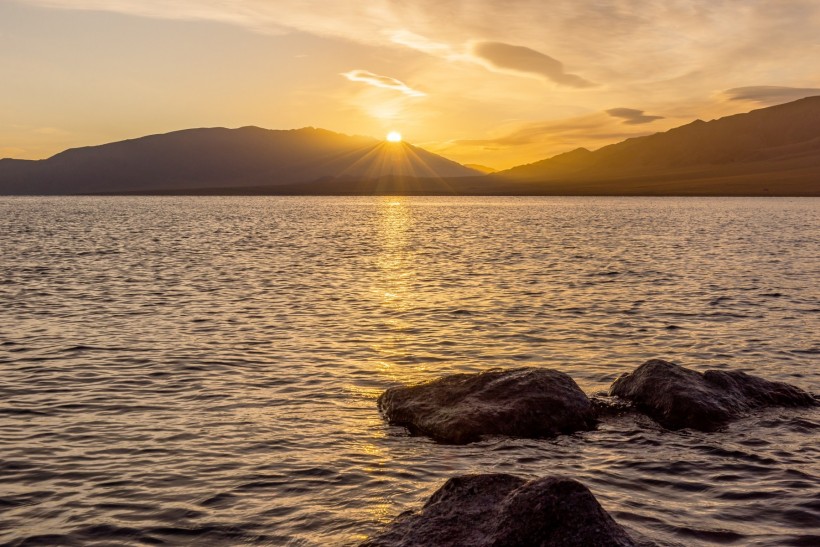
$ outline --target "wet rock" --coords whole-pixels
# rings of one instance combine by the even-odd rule
[[[751,410],[771,406],[813,406],[817,404],[813,396],[797,387],[784,383],[770,381],[738,371],[725,371],[711,370],[701,373],[663,360],[653,359],[645,363],[632,372],[621,376],[611,385],[610,394],[632,401],[638,409],[669,429],[692,428],[710,432]]]
[[[568,375],[549,369],[528,367],[508,370],[497,369],[475,374],[455,374],[422,384],[389,388],[378,398],[378,405],[390,423],[407,427],[412,433],[427,435],[440,442],[454,444],[463,444],[476,441],[486,435],[504,435],[527,438],[543,438],[595,428],[595,411],[588,398]]]
[[[606,513],[589,490],[580,482],[564,477],[548,477],[529,481],[507,474],[463,475],[450,479],[431,497],[419,512],[408,511],[398,516],[383,533],[363,543],[361,547],[461,546],[490,547],[537,546],[545,547],[558,546],[619,546],[652,545],[646,542],[638,543]]]
[[[633,402],[619,397],[609,396],[607,392],[602,393],[597,393],[590,397],[590,401],[594,409],[596,416],[599,420],[605,418],[616,417],[635,412],[635,406]]]

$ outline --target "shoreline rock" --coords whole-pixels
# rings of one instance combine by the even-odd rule
[[[753,410],[774,406],[795,407],[810,407],[818,404],[814,396],[793,385],[771,381],[736,370],[708,370],[702,373],[659,359],[653,359],[646,362],[632,372],[623,374],[610,387],[610,395],[619,397],[634,404],[637,410],[649,416],[665,428],[674,429],[690,428],[705,431],[713,431]]]
[[[571,478],[554,476],[530,480],[507,474],[483,474],[452,477],[431,496],[419,512],[408,511],[399,515],[382,533],[365,541],[360,547],[408,547],[423,546],[452,547],[469,545],[475,547],[510,547],[528,545],[547,547],[559,546],[622,547],[655,545],[650,542],[636,542],[601,506],[586,486]]]
[[[450,444],[465,444],[476,441],[487,435],[504,435],[522,438],[548,438],[577,431],[594,429],[596,425],[596,412],[590,400],[570,376],[556,370],[532,367],[513,369],[495,369],[479,373],[450,375],[422,384],[389,388],[378,399],[378,405],[390,424],[407,427],[413,434],[426,435],[439,442]]]

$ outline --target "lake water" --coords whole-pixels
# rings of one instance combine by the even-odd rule
[[[559,473],[581,479],[619,522],[665,545],[820,545],[820,411],[773,409],[742,419],[721,432],[664,431],[646,418],[630,416],[605,421],[597,431],[545,440],[491,439],[469,446],[444,446],[384,424],[375,399],[388,386],[430,379],[447,373],[526,365],[551,367],[569,373],[588,394],[606,388],[617,376],[656,356],[696,369],[732,367],[820,392],[820,199],[579,198],[57,197],[53,198],[0,198],[0,541],[16,545],[348,545],[363,540],[403,510],[416,508],[451,475],[472,472],[509,472],[531,477]]]

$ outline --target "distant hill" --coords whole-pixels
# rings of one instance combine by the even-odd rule
[[[820,97],[809,97],[798,101],[706,122],[699,120],[665,132],[628,140],[593,151],[581,148],[534,163],[488,174],[483,166],[465,166],[406,143],[387,143],[370,138],[348,136],[313,128],[279,131],[248,127],[237,129],[191,129],[97,146],[67,150],[44,161],[0,160],[0,194],[77,194],[102,193],[213,194],[305,194],[596,195],[701,195],[820,196]]]
[[[95,146],[67,150],[48,159],[36,161],[0,159],[0,194],[74,194],[170,191],[257,186],[271,187],[318,181],[376,179],[384,177],[449,178],[480,175],[480,172],[406,143],[388,143],[370,138],[349,136],[314,128],[281,131],[244,127],[239,129],[211,128],[185,130]]]
[[[541,161],[498,172],[492,176],[498,178],[496,185],[523,191],[527,188],[537,189],[539,193],[566,193],[573,190],[583,193],[680,194],[820,195],[820,97],[810,97],[793,102],[706,122],[700,120],[662,133],[630,139],[592,151],[582,148]]]

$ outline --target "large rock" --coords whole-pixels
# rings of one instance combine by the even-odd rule
[[[507,474],[464,475],[450,479],[434,493],[419,512],[408,511],[398,516],[383,533],[364,542],[361,547],[466,546],[478,547],[551,546],[615,547],[639,545],[604,510],[586,487],[573,479],[561,477],[548,477],[529,481]]]
[[[631,373],[624,374],[611,385],[610,394],[632,401],[638,409],[669,429],[691,428],[707,431],[715,430],[748,411],[769,406],[813,406],[817,404],[813,396],[797,387],[784,383],[770,381],[738,371],[725,371],[711,370],[701,373],[663,360],[653,359],[643,364]]]
[[[478,440],[485,435],[504,435],[528,438],[542,438],[595,428],[595,412],[588,398],[568,375],[551,369],[528,367],[508,370],[495,369],[475,374],[456,374],[418,385],[394,387],[387,390],[378,399],[379,407],[391,424],[405,426],[414,434],[425,434],[442,443],[463,444]]]

